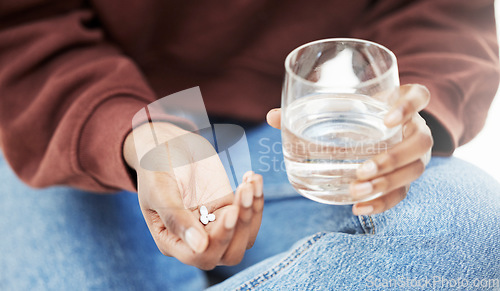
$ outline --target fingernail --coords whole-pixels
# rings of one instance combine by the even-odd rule
[[[229,209],[226,214],[225,220],[225,224],[224,225],[226,229],[231,229],[235,227],[237,220],[238,216],[238,212],[236,208],[232,209]]]
[[[373,187],[372,183],[368,182],[364,182],[362,183],[358,183],[353,185],[352,189],[354,193],[353,192],[353,196],[363,196],[369,194],[373,191]]]
[[[254,182],[254,185],[253,185],[255,188],[254,196],[257,198],[260,198],[263,194],[263,185],[260,183],[258,183],[256,178],[255,178],[257,174],[256,175],[253,171],[252,174],[249,179],[248,181],[250,182]]]
[[[378,169],[376,164],[373,160],[369,160],[361,164],[357,170],[357,174],[358,178],[364,179],[372,177],[376,175]]]
[[[245,173],[243,177],[243,182],[249,182],[251,181],[251,177],[252,177],[254,173],[253,171],[249,171]]]
[[[253,199],[253,194],[250,188],[251,187],[245,187],[245,188],[241,190],[243,190],[242,197],[242,206],[246,208],[250,207],[252,205]]]
[[[397,109],[393,111],[388,113],[385,117],[384,119],[386,124],[389,125],[394,125],[398,124],[402,121],[403,117],[402,111],[399,109]]]
[[[364,205],[366,206],[355,206],[355,214],[358,215],[368,215],[372,214],[373,210],[374,210],[373,206],[369,205]]]
[[[190,248],[197,253],[200,253],[204,251],[208,242],[205,236],[202,235],[196,228],[192,227],[190,227],[185,233],[185,239]]]

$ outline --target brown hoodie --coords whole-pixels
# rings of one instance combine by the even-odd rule
[[[175,1],[163,0],[0,0],[0,143],[8,162],[23,181],[35,187],[63,184],[95,191],[135,190],[122,157],[122,144],[131,127],[132,116],[140,109],[157,98],[194,86],[200,86],[209,113],[263,122],[266,111],[279,106],[284,57],[294,48],[309,41],[333,37],[356,37],[381,43],[396,53],[399,62],[401,83],[422,83],[430,89],[433,98],[424,115],[433,131],[436,145],[434,153],[451,154],[456,147],[470,140],[482,127],[491,101],[496,91],[499,77],[498,52],[494,20],[493,0],[354,0],[290,0],[286,1],[256,0]]]

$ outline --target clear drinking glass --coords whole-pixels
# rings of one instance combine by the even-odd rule
[[[355,39],[325,39],[303,45],[292,51],[285,60],[286,75],[282,93],[282,139],[285,164],[289,181],[300,194],[315,201],[330,204],[351,204],[356,202],[370,200],[382,194],[378,193],[355,200],[349,193],[349,184],[356,178],[356,170],[361,163],[379,153],[386,151],[402,139],[401,126],[389,129],[384,125],[383,118],[398,96],[399,79],[396,57],[390,50],[376,43]]]

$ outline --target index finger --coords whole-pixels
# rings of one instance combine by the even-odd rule
[[[433,147],[433,139],[430,130],[423,119],[417,113],[412,121],[406,125],[410,134],[404,137],[403,141],[397,144],[386,152],[378,154],[371,159],[365,162],[357,169],[356,173],[359,180],[366,180],[386,174],[411,163],[417,160],[426,154]]]
[[[430,93],[428,89],[424,86],[419,84],[408,84],[400,87],[399,90],[399,94],[400,96],[390,110],[389,110],[384,119],[384,122],[387,127],[393,127],[402,124],[406,123],[416,113],[422,110],[426,107],[429,102],[430,98]]]

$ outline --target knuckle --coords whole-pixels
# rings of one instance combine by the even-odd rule
[[[179,232],[180,227],[179,226],[177,222],[176,224],[176,215],[171,211],[169,211],[164,213],[163,218],[165,225],[169,231],[170,231],[175,234],[178,234]]]
[[[387,197],[382,196],[382,197],[378,199],[373,201],[372,204],[371,204],[374,210],[373,211],[374,214],[381,213],[387,210],[388,209],[387,204]]]
[[[428,132],[427,136],[428,140],[428,147],[431,148],[434,146],[434,139],[429,129]]]
[[[424,101],[430,99],[430,92],[426,86],[421,84],[413,84],[412,89],[414,92],[414,96],[418,97],[419,101],[421,100]]]
[[[183,263],[187,265],[193,266],[199,268],[199,262],[195,257],[194,255],[190,255],[186,256],[182,256],[178,257],[176,256],[177,259]]]
[[[423,160],[421,159],[420,159],[416,162],[415,169],[415,173],[417,177],[423,174],[425,170],[425,164]]]
[[[205,271],[209,271],[214,269],[217,265],[218,264],[212,263],[206,263],[202,265],[199,268]]]
[[[421,132],[418,139],[420,142],[420,146],[421,144],[422,148],[428,149],[432,148],[434,142],[432,136],[433,135],[428,134],[427,131],[421,131]]]
[[[254,214],[256,214],[262,212],[264,207],[264,198],[263,200],[262,197],[258,199],[254,199],[256,200],[254,203],[253,210]]]
[[[406,96],[406,108],[408,113],[411,112],[416,112],[428,104],[430,98],[430,94],[428,89],[424,86],[419,84],[412,84],[408,90]]]
[[[239,253],[235,253],[228,255],[226,255],[223,260],[224,264],[229,266],[233,266],[238,264],[242,261],[243,257],[243,252],[237,252]]]
[[[388,171],[392,169],[396,168],[399,159],[398,158],[397,154],[394,153],[390,151],[389,151],[383,155],[381,159],[377,163],[381,171]]]
[[[223,238],[219,239],[219,244],[222,245],[227,245],[231,242],[232,238],[231,236],[226,236]]]
[[[399,201],[400,201],[404,200],[407,196],[408,190],[409,190],[409,186],[405,186],[401,188],[400,188],[398,192],[399,196],[398,194]]]
[[[414,121],[413,123],[413,119],[412,121],[407,123],[403,125],[403,136],[407,137],[408,136],[409,136],[414,132],[416,127]]]
[[[251,224],[253,215],[253,209],[251,208],[247,209],[244,209],[240,210],[240,214],[238,224],[239,224],[243,227],[247,227]]]
[[[217,265],[217,263],[215,259],[211,256],[210,257],[206,256],[200,257],[199,255],[196,260],[196,267],[198,267],[198,268],[206,271],[214,269]]]
[[[229,266],[233,266],[239,264],[239,261],[237,261],[233,258],[229,258],[231,259],[224,259],[222,262],[223,265]]]
[[[246,248],[247,250],[252,248],[255,242],[255,240],[250,240],[247,244]]]
[[[411,96],[407,101],[404,107],[404,113],[407,114],[412,114],[416,112],[419,106],[419,100],[415,96]]]
[[[170,256],[169,252],[164,248],[160,246],[158,246],[159,251],[165,256]]]
[[[383,192],[387,190],[389,188],[390,184],[390,182],[388,178],[384,176],[380,177],[379,177],[371,181],[375,189],[375,191],[379,192]]]
[[[418,114],[415,114],[413,119],[415,123],[416,124],[420,126],[427,126],[427,122],[422,116],[420,113],[416,113]]]

